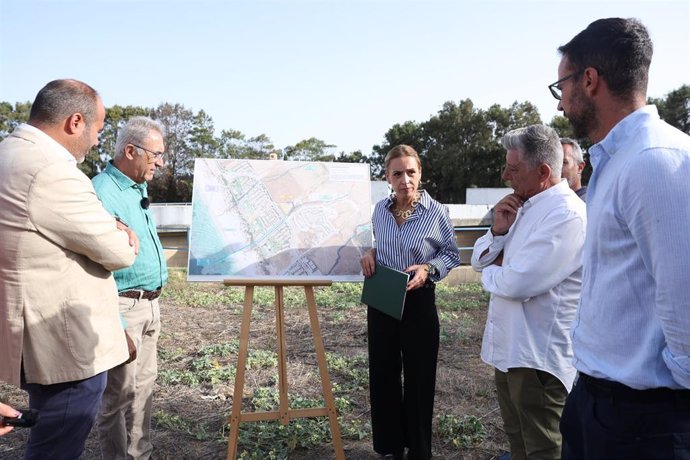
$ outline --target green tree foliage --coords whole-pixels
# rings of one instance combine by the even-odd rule
[[[369,163],[370,159],[361,152],[361,150],[357,150],[347,154],[343,151],[341,151],[335,161],[341,162],[348,163]]]
[[[494,105],[485,110],[476,108],[470,99],[457,102],[446,102],[435,116],[424,122],[407,121],[393,125],[385,134],[383,144],[373,146],[370,156],[359,151],[335,153],[336,147],[314,137],[303,140],[282,150],[277,148],[266,134],[250,137],[236,130],[224,129],[216,137],[212,118],[202,110],[195,112],[179,104],[164,103],[155,108],[114,106],[106,110],[105,125],[95,155],[89,155],[79,167],[90,177],[101,171],[112,157],[118,128],[132,116],[145,115],[160,120],[167,130],[166,143],[166,164],[150,184],[149,192],[155,202],[191,201],[194,159],[199,158],[225,158],[266,159],[273,155],[288,160],[370,163],[372,179],[384,179],[384,156],[396,144],[409,144],[417,150],[422,160],[424,187],[436,198],[443,202],[462,204],[465,200],[465,189],[469,187],[503,187],[499,174],[504,161],[504,151],[499,140],[508,131],[519,127],[542,122],[536,109],[530,102],[514,103],[506,108]],[[661,98],[648,101],[658,106],[660,117],[690,135],[690,85],[684,85]],[[0,102],[0,140],[4,139],[19,124],[28,120],[31,102],[16,103]],[[559,114],[549,123],[563,137],[572,137],[572,130],[567,119]],[[591,146],[587,139],[577,139],[585,151]],[[591,170],[588,166],[582,176],[585,184]]]
[[[561,138],[566,137],[570,138],[574,138],[572,127],[569,121],[565,116],[559,115],[555,115],[549,124],[550,127],[556,130]]]
[[[7,102],[0,102],[0,141],[6,137],[20,124],[28,121],[31,107],[31,103],[29,102],[11,104]]]
[[[385,133],[384,137],[385,141],[383,144],[374,146],[370,161],[372,178],[380,180],[384,179],[385,168],[384,161],[387,152],[393,147],[397,145],[404,144],[409,145],[419,152],[424,142],[424,137],[419,123],[407,121],[402,124],[396,124]]]
[[[465,203],[465,189],[472,187],[495,187],[502,186],[500,175],[505,153],[499,142],[501,137],[508,131],[523,126],[541,122],[535,106],[528,102],[515,103],[506,109],[494,104],[487,110],[477,109],[469,98],[458,103],[446,102],[438,113],[425,122],[421,123],[408,122],[394,125],[385,135],[386,143],[374,147],[372,159],[372,174],[376,177],[383,177],[383,159],[390,148],[399,144],[409,144],[419,153],[422,164],[423,178],[423,187],[438,200],[448,203]]]
[[[657,106],[661,118],[670,124],[689,135],[690,135],[690,85],[686,84],[677,89],[670,92],[663,98],[658,99],[650,98],[649,103]]]
[[[155,201],[174,202],[180,202],[191,201],[194,160],[198,158],[215,156],[219,143],[214,136],[214,127],[212,119],[202,110],[196,113],[180,104],[173,104],[165,103],[160,105],[150,113],[151,117],[161,122],[166,127],[166,134],[165,143],[166,147],[165,166],[151,182],[150,187],[150,193]]]
[[[290,160],[311,161],[334,162],[336,157],[334,153],[336,146],[327,143],[319,139],[313,137],[301,141],[293,146],[287,146],[283,151],[283,159]]]
[[[281,151],[275,147],[270,138],[266,134],[261,134],[254,137],[250,137],[247,141],[245,147],[250,158],[261,159],[268,159],[272,153],[280,157]]]
[[[264,134],[248,138],[240,131],[232,130],[223,130],[218,140],[218,150],[215,158],[240,159],[269,159],[271,154],[276,154],[277,158],[281,156],[281,151],[275,148],[272,142],[268,136]]]
[[[217,158],[226,159],[248,158],[249,153],[246,147],[246,139],[244,134],[236,130],[222,130],[218,142],[218,147]]]

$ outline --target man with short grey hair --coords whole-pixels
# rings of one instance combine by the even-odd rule
[[[579,144],[574,140],[570,138],[561,138],[560,140],[563,150],[563,164],[561,177],[567,180],[570,187],[583,201],[586,201],[586,195],[587,187],[582,185],[581,180],[582,172],[585,166],[582,150]]]
[[[494,206],[494,221],[489,231],[475,243],[471,261],[474,269],[482,273],[482,285],[491,295],[481,354],[482,360],[495,367],[495,378],[500,409],[513,460],[531,458],[559,458],[561,448],[561,438],[558,427],[566,397],[573,384],[576,372],[571,362],[570,326],[575,314],[579,298],[581,278],[581,261],[586,225],[585,205],[561,178],[563,152],[557,133],[547,126],[535,125],[510,131],[502,138],[507,157],[502,179],[509,182],[515,191]]]
[[[114,272],[119,295],[120,313],[126,325],[126,332],[136,348],[136,360],[110,370],[99,417],[99,435],[102,455],[106,459],[148,459],[153,449],[150,438],[150,428],[153,386],[157,375],[157,345],[161,324],[158,298],[167,280],[167,270],[163,251],[149,207],[147,183],[164,163],[164,128],[157,122],[146,117],[133,117],[118,131],[114,158],[100,174],[93,178],[94,187],[105,208],[121,222],[133,229],[140,238],[140,250],[132,267]]]

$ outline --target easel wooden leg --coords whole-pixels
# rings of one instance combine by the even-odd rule
[[[228,447],[227,460],[235,460],[237,455],[238,438],[239,432],[240,418],[242,406],[243,394],[249,335],[252,307],[253,302],[254,286],[246,286],[245,291],[244,308],[240,336],[240,341],[238,361],[236,372],[232,411],[229,419],[230,431],[228,442]]]
[[[335,405],[328,370],[320,329],[313,289],[313,286],[305,286],[305,293],[307,300],[310,319],[317,359],[318,360],[324,398],[327,411],[335,454],[337,460],[344,460],[344,454]]]
[[[288,413],[289,409],[287,387],[287,369],[286,346],[286,342],[284,322],[284,294],[282,286],[275,286],[276,323],[278,360],[279,382],[279,406],[280,422],[284,425],[288,425],[289,421],[289,417]]]
[[[292,284],[274,284],[275,288],[276,323],[278,358],[280,407],[278,411],[242,413],[242,405],[251,317],[255,283],[245,285],[244,309],[240,334],[240,343],[232,409],[229,419],[230,429],[228,444],[227,460],[235,460],[237,456],[239,429],[240,421],[251,421],[280,420],[283,425],[287,425],[292,418],[328,416],[336,458],[338,460],[344,460],[344,454],[337,416],[320,329],[312,285],[331,286],[331,281],[316,281],[308,285],[298,284],[305,288],[311,325],[326,407],[302,409],[289,409],[287,373],[286,340],[284,321],[284,297],[283,286]],[[227,286],[235,283],[226,281]],[[269,285],[266,283],[258,285]]]

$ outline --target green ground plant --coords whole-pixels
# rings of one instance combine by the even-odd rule
[[[437,434],[444,442],[449,443],[458,448],[467,448],[472,447],[482,442],[487,434],[486,429],[480,419],[474,416],[467,416],[460,418],[450,414],[445,414],[438,417],[438,430]]]

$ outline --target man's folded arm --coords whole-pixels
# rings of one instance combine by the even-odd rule
[[[490,229],[485,235],[476,240],[471,258],[471,265],[475,271],[480,272],[486,267],[492,264],[503,249],[506,236],[492,236]]]
[[[72,164],[52,164],[39,172],[33,180],[28,202],[28,209],[30,221],[41,234],[54,243],[70,251],[83,255],[111,271],[129,266],[134,262],[135,256],[134,248],[130,246],[128,235],[117,228],[115,219],[103,207],[97,197],[89,179]]]
[[[544,220],[512,256],[508,262],[504,256],[503,266],[491,265],[485,268],[482,273],[482,281],[485,289],[494,294],[504,297],[523,300],[545,293],[557,285],[581,267],[586,221],[575,213],[559,213]]]

